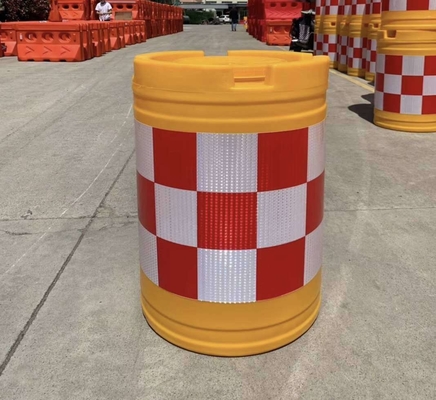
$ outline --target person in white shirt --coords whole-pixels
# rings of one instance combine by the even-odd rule
[[[111,16],[112,12],[112,7],[109,2],[105,0],[101,0],[97,5],[95,10],[99,16],[99,20],[102,21],[110,21]]]

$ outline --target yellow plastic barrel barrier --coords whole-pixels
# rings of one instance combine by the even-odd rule
[[[329,16],[316,16],[315,23],[315,55],[322,55],[330,57],[330,68],[337,68],[338,64],[337,57],[338,57],[337,50],[339,27],[338,22],[337,24],[338,16],[336,15]]]
[[[436,31],[422,31],[402,30],[400,31],[380,31],[378,38],[376,86],[375,99],[375,112],[374,121],[376,125],[384,128],[408,132],[436,132]]]
[[[370,82],[373,82],[375,78],[376,68],[377,46],[377,39],[381,24],[381,14],[382,0],[372,0],[369,6],[369,13],[365,22],[366,32],[367,37],[366,48],[366,52],[365,79]]]
[[[363,77],[365,76],[366,68],[366,55],[367,33],[363,16],[351,16],[349,20],[348,33],[347,67],[347,72],[349,76]]]
[[[226,56],[206,57],[202,51],[139,54],[135,59],[133,85],[135,114],[139,221],[141,302],[144,315],[152,328],[165,339],[183,348],[205,354],[224,356],[242,356],[266,352],[290,343],[308,330],[317,317],[320,306],[325,148],[324,127],[329,58],[290,52],[250,51],[232,51]]]
[[[337,49],[337,55],[338,53],[337,59],[338,65],[337,69],[341,72],[347,72],[348,68],[348,46],[350,27],[350,17],[344,17],[340,23],[338,40]]]
[[[383,0],[382,19],[382,24],[381,29],[386,30],[434,30],[436,26],[436,1],[432,0],[391,0],[389,1]]]

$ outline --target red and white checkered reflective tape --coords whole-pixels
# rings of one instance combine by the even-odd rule
[[[389,11],[436,11],[436,0],[382,0],[382,12]]]
[[[436,114],[436,56],[406,56],[377,54],[376,77],[375,108],[382,111],[390,112],[399,114],[420,115]]]
[[[315,34],[315,55],[328,55],[332,63],[337,61],[337,49],[338,35],[332,34],[333,35]]]
[[[367,10],[367,1],[369,0],[352,0],[351,13],[351,15],[360,16],[366,15],[365,14]]]
[[[375,14],[373,15],[381,14],[382,10],[382,0],[369,0],[370,2],[370,9],[368,14]]]
[[[347,65],[349,68],[364,69],[366,68],[366,58],[367,38],[357,37],[359,38],[352,37],[348,37],[347,61]]]
[[[339,8],[340,0],[317,0],[316,5],[316,15],[334,16],[338,15],[339,12]]]
[[[347,61],[348,41],[348,36],[338,36],[337,51],[337,58],[338,64],[343,65],[347,65]]]
[[[367,72],[374,74],[376,73],[377,50],[377,40],[375,39],[367,39],[366,54],[366,62],[365,67]]]
[[[302,129],[277,133],[243,134],[186,133],[161,130],[136,122],[137,175],[140,230],[140,261],[142,269],[147,277],[162,288],[178,295],[203,301],[229,303],[246,303],[277,297],[294,291],[310,282],[320,270],[322,257],[322,232],[325,154],[324,123]]]

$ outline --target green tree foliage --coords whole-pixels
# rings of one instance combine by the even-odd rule
[[[4,14],[6,21],[35,21],[46,20],[48,16],[50,9],[50,0],[1,0],[2,3],[5,9]]]

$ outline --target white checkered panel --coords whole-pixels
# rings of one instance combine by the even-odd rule
[[[258,248],[270,247],[292,242],[305,236],[306,226],[306,202],[307,184],[294,187],[268,192],[264,192],[258,193],[258,240]]]
[[[136,140],[135,139],[136,147],[136,151],[137,171],[143,176],[151,181],[154,181],[153,149],[153,135],[152,128],[148,126],[139,123],[135,120]]]
[[[199,135],[197,143],[198,159],[198,187],[199,191],[221,193],[236,193],[257,192],[257,134],[248,135],[234,134],[212,134],[208,133]]]
[[[198,249],[198,299],[204,301],[227,303],[244,303],[256,301],[256,250],[246,250],[242,251],[226,250],[214,250]]]
[[[188,246],[197,246],[197,192],[163,186],[156,183],[155,189],[156,199],[156,222],[157,236],[172,242]]]
[[[157,285],[159,285],[158,273],[157,252],[157,240],[156,236],[152,234],[148,231],[139,223],[139,241],[140,263],[144,273],[151,281]]]

